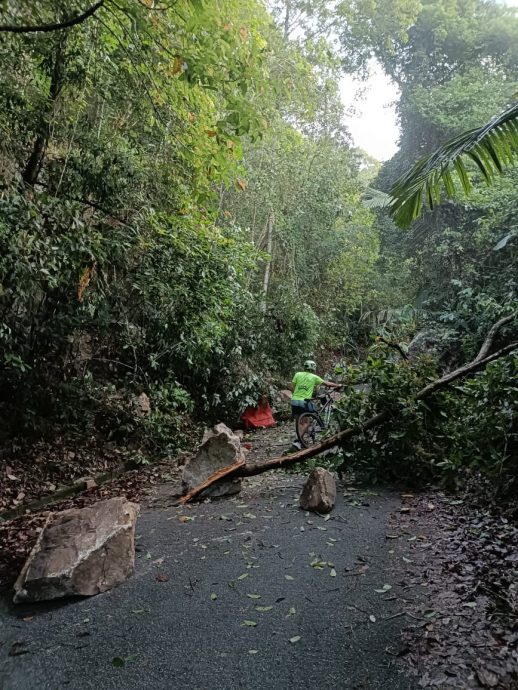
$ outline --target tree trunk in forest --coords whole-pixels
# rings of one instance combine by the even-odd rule
[[[266,250],[269,256],[266,260],[263,279],[263,290],[262,288],[263,297],[261,305],[261,310],[264,314],[266,310],[267,302],[267,297],[269,285],[271,268],[273,239],[274,218],[273,213],[271,211],[267,219],[267,243]]]
[[[285,16],[284,21],[284,40],[287,41],[289,36],[290,24],[291,2],[291,0],[286,0]]]
[[[266,462],[251,464],[229,470],[225,475],[228,480],[233,476],[238,477],[254,476],[271,470],[289,466],[316,456],[351,438],[377,426],[400,414],[400,410],[392,410],[388,409],[380,412],[360,425],[343,430],[320,443],[292,454],[268,459]],[[482,369],[488,364],[518,349],[518,342],[512,343],[492,354],[481,359],[478,357],[489,349],[499,327],[496,323],[489,333],[479,353],[473,361],[432,382],[415,394],[414,401],[422,400],[430,396],[438,390],[447,386],[453,381]],[[194,498],[219,479],[226,468],[210,477],[202,484],[190,491],[189,500]],[[503,319],[498,323],[502,325],[518,315],[514,314],[508,318]]]
[[[32,151],[22,174],[22,178],[27,185],[34,186],[37,182],[43,164],[50,135],[52,118],[54,111],[57,99],[60,93],[63,83],[65,59],[65,47],[66,39],[62,38],[57,44],[55,51],[52,69],[47,111],[42,116],[40,131],[35,140]]]

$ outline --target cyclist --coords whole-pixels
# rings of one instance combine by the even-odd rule
[[[304,364],[304,370],[300,371],[295,374],[292,382],[293,390],[291,402],[292,416],[295,419],[306,411],[315,411],[315,406],[310,400],[314,395],[316,387],[323,384],[331,388],[339,389],[343,385],[327,381],[315,374],[316,368],[316,363],[312,360],[307,360]],[[301,425],[301,431],[302,435],[305,433],[309,424],[309,419],[303,419]],[[295,439],[292,445],[300,450],[301,448],[299,441]]]

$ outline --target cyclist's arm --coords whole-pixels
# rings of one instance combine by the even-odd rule
[[[340,384],[328,381],[323,381],[323,384],[321,385],[324,385],[328,387],[338,389],[343,387],[343,384]]]

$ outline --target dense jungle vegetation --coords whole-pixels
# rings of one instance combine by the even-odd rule
[[[237,420],[244,407],[285,384],[307,356],[314,357],[324,371],[349,383],[370,383],[371,393],[344,396],[344,423],[358,422],[383,407],[402,412],[394,421],[346,446],[346,458],[371,475],[389,473],[457,483],[482,471],[499,491],[517,490],[516,353],[496,360],[474,377],[459,381],[426,403],[412,403],[412,394],[430,379],[475,356],[494,321],[516,310],[516,237],[518,233],[518,168],[510,167],[489,187],[473,162],[471,195],[461,191],[405,229],[398,228],[371,190],[387,193],[416,160],[461,132],[480,125],[515,102],[518,86],[518,13],[498,2],[478,0],[336,0],[174,0],[32,1],[0,0],[0,411],[2,440],[67,436],[115,441],[133,452],[155,457],[184,448],[191,429],[200,420]],[[374,58],[399,88],[398,112],[401,128],[398,154],[382,165],[354,146],[346,128],[339,81],[344,73],[365,77]],[[134,401],[143,391],[150,397],[151,413],[141,415]],[[500,346],[510,342],[517,323],[509,322],[497,336]],[[408,360],[385,340],[404,351],[417,334]]]

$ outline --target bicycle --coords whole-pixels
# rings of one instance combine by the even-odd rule
[[[297,417],[296,422],[296,432],[298,440],[303,448],[307,448],[321,441],[326,436],[331,436],[338,432],[341,428],[335,413],[336,409],[333,405],[333,400],[329,391],[314,398],[306,400],[306,402],[320,401],[322,404],[319,411],[316,409],[304,412]],[[302,424],[303,420],[308,424]]]

